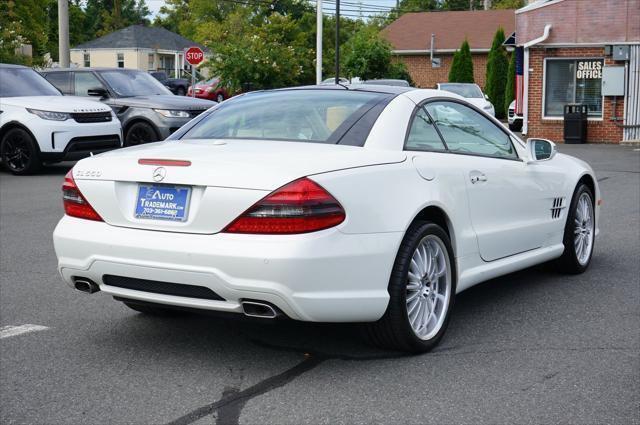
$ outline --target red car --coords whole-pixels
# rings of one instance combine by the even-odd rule
[[[195,84],[195,97],[214,101],[221,102],[230,97],[225,87],[220,84],[220,78],[214,77],[209,80]],[[189,87],[187,94],[188,96],[192,96],[192,91],[193,87]]]

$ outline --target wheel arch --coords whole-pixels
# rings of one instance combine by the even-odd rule
[[[3,125],[0,129],[0,141],[8,131],[15,128],[20,128],[28,133],[35,143],[36,148],[39,154],[41,150],[37,139],[27,126],[17,121],[9,121]]]
[[[150,120],[144,117],[134,117],[127,121],[123,126],[123,139],[126,139],[128,132],[133,125],[142,122],[147,124],[151,126],[157,137],[160,138],[160,133],[156,125]]]
[[[456,237],[452,221],[446,211],[442,208],[440,206],[431,204],[423,207],[415,216],[407,228],[412,224],[418,221],[430,221],[440,226],[446,233],[450,240],[453,251],[454,259],[457,255]]]

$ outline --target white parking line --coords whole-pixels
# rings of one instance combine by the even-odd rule
[[[0,327],[0,339],[15,336],[26,333],[46,330],[50,328],[45,326],[30,324],[23,324],[25,325],[13,326],[6,326]]]

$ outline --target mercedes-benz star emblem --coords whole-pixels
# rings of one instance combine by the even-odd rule
[[[163,167],[157,167],[153,172],[153,180],[157,182],[158,182],[162,181],[165,177],[166,175],[166,169]]]

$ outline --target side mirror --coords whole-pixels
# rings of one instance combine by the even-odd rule
[[[95,87],[87,90],[87,95],[97,97],[104,98],[108,97],[108,93],[107,90],[101,87]]]
[[[556,145],[551,140],[543,139],[529,138],[526,143],[527,151],[528,151],[531,162],[544,161],[549,160],[553,158],[557,152]]]
[[[489,96],[486,94],[484,94],[484,98],[487,100],[489,100]]]

